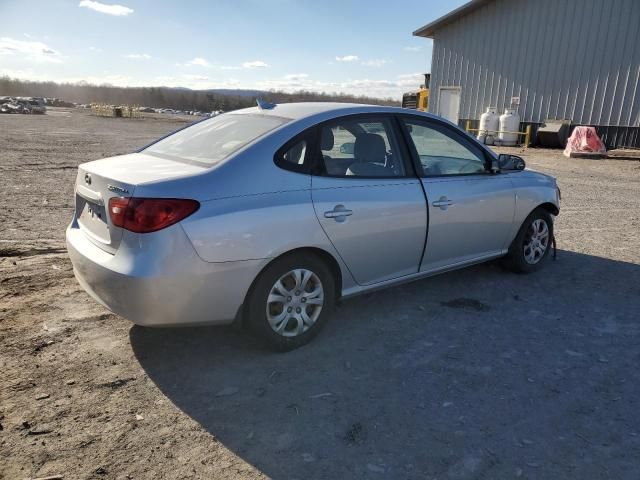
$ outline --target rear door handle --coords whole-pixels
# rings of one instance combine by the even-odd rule
[[[454,205],[453,204],[452,200],[448,200],[446,196],[441,196],[439,200],[432,202],[432,206],[441,208],[442,210],[446,210],[448,206]]]
[[[345,208],[344,205],[336,205],[332,211],[328,211],[324,212],[324,218],[331,218],[338,219],[342,217],[351,216],[353,213],[353,211]]]

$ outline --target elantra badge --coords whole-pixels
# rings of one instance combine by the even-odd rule
[[[108,183],[107,187],[110,191],[124,194],[128,194],[129,192],[128,190],[120,187],[109,184]]]

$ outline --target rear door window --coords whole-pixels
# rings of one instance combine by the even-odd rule
[[[323,173],[328,176],[345,177],[380,177],[384,178],[405,176],[405,165],[395,136],[393,127],[390,119],[385,117],[360,119],[345,117],[324,125],[320,127],[320,156]]]

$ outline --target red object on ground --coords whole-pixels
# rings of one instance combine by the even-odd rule
[[[573,153],[594,153],[605,154],[606,150],[605,146],[597,134],[594,127],[580,126],[576,126],[573,131],[567,142],[566,147],[563,154],[568,157]]]

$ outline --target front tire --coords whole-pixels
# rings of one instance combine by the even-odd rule
[[[539,270],[547,260],[552,247],[553,235],[553,221],[549,212],[539,207],[531,213],[523,223],[516,237],[510,246],[507,258],[507,262],[510,269],[518,273],[530,273]]]
[[[295,253],[276,260],[261,273],[255,282],[248,296],[246,317],[247,323],[251,330],[271,348],[277,351],[291,351],[311,341],[319,332],[326,322],[335,304],[335,279],[329,267],[319,258],[312,254]]]

